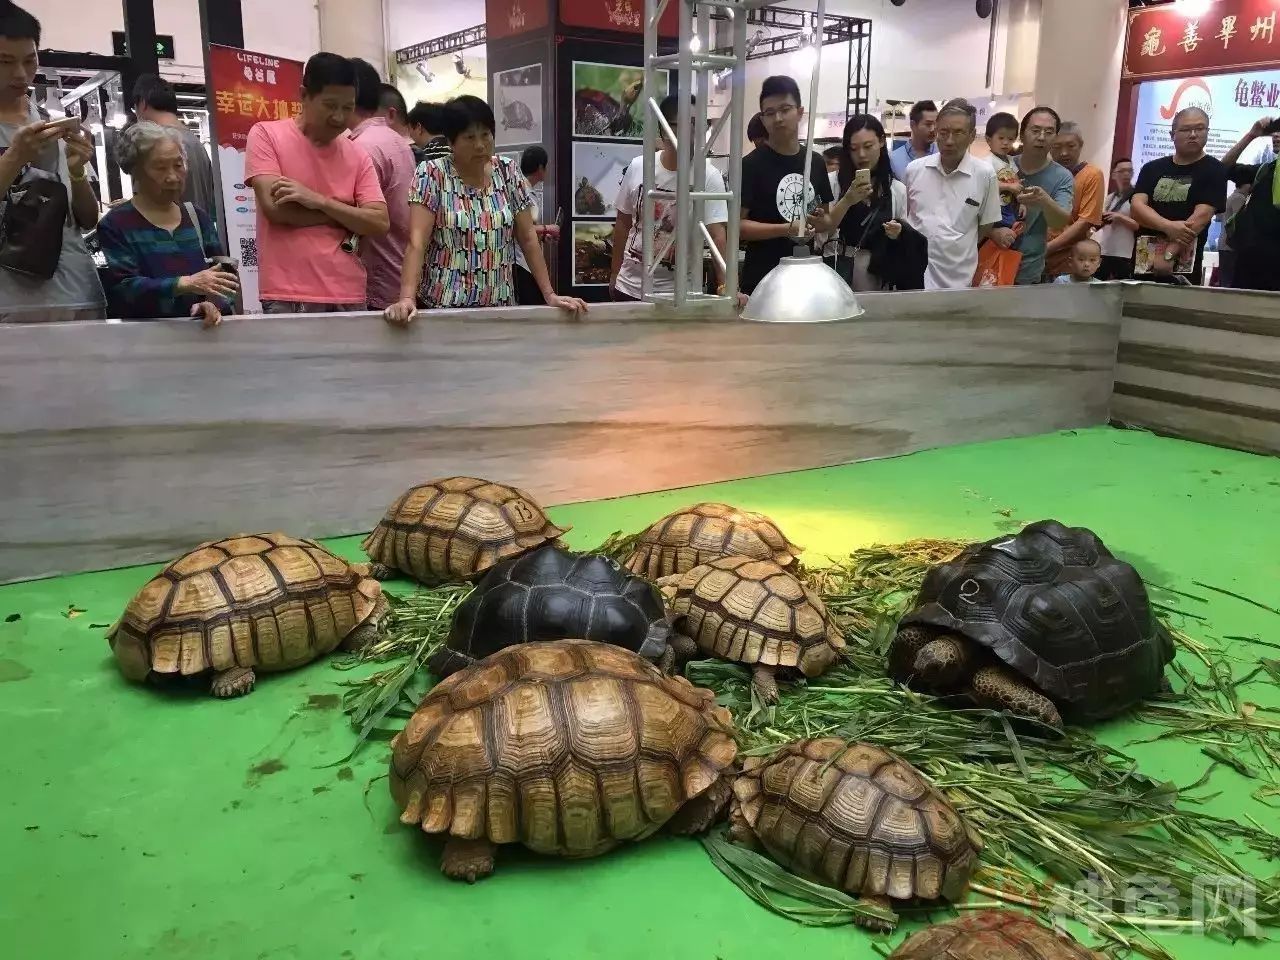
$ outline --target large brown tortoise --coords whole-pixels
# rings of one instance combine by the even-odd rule
[[[947,922],[933,925],[910,936],[889,956],[889,960],[1103,960],[1103,955],[1084,947],[1066,933],[1049,928],[1028,915],[1006,910],[985,910],[968,914]]]
[[[374,638],[389,608],[378,582],[366,575],[363,565],[351,565],[314,541],[294,538],[281,533],[242,535],[203,544],[169,564],[137,593],[107,636],[123,676],[131,680],[213,672],[211,694],[222,699],[251,692],[257,672],[281,671],[303,665],[339,647],[354,649]]]
[[[657,521],[639,535],[632,551],[622,564],[631,572],[652,580],[686,572],[694,567],[725,556],[738,556],[770,560],[785,568],[793,565],[802,549],[790,542],[774,522],[765,515],[738,509],[727,504],[707,502],[679,509]]]
[[[493,872],[496,846],[517,842],[541,854],[592,858],[624,842],[644,839],[665,826],[677,834],[705,830],[722,812],[728,800],[737,750],[731,717],[708,690],[696,688],[682,677],[669,677],[635,653],[612,645],[580,640],[536,642],[509,647],[453,674],[430,691],[393,744],[389,784],[403,823],[446,837],[441,866],[447,876],[472,882]]]
[[[427,585],[473,580],[501,561],[556,540],[568,530],[552,524],[541,507],[527,494],[516,488],[476,478],[454,477],[432,481],[410,489],[389,507],[383,519],[363,543],[363,548],[373,563],[372,576],[383,580],[398,570]]]
[[[748,757],[733,787],[730,836],[735,842],[763,849],[776,862],[800,876],[846,892],[876,906],[891,918],[890,901],[958,899],[964,894],[977,863],[980,843],[954,807],[907,762],[872,744],[825,738],[793,741],[767,757]],[[855,921],[872,929],[891,929],[895,922],[864,916]]]

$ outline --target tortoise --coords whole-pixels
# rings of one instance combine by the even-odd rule
[[[413,487],[391,505],[382,520],[362,545],[373,563],[371,575],[384,580],[396,569],[427,585],[472,580],[502,560],[553,541],[569,530],[552,524],[541,507],[528,494],[516,488],[476,478],[454,476]]]
[[[575,213],[579,215],[603,215],[606,211],[604,198],[600,191],[593,185],[587,177],[582,177],[575,191]]]
[[[202,544],[169,564],[136,594],[107,636],[123,676],[132,681],[177,674],[188,676],[213,671],[211,691],[215,697],[226,698],[251,693],[258,672],[276,672],[299,667],[339,647],[354,649],[375,638],[389,607],[378,582],[367,576],[363,565],[351,565],[312,540],[298,539],[278,532],[236,536]]]
[[[888,657],[893,678],[939,694],[964,693],[980,705],[1003,709],[1060,729],[1064,715],[1073,722],[1091,722],[1119,714],[1166,687],[1163,671],[1174,655],[1172,639],[1153,614],[1142,580],[1134,567],[1114,557],[1092,531],[1048,520],[1031,524],[1017,535],[968,546],[957,558],[930,569],[911,612],[901,622]]]
[[[457,610],[446,643],[428,660],[428,668],[439,677],[447,676],[506,646],[526,642],[578,638],[616,644],[659,663],[665,672],[670,672],[677,658],[661,594],[653,584],[625,572],[616,562],[602,555],[574,555],[554,545],[548,545],[507,560],[490,569]],[[697,652],[692,642],[683,637],[685,660]]]
[[[674,574],[680,574],[716,558],[732,555],[771,560],[784,568],[793,566],[802,548],[791,543],[773,521],[763,514],[746,511],[721,503],[700,503],[676,511],[657,521],[642,533],[624,564],[630,571],[653,580]]]
[[[507,100],[505,96],[500,96],[503,128],[510,130],[531,130],[534,125],[534,118],[531,108],[524,102],[520,100]]]
[[[812,677],[821,674],[839,660],[846,642],[818,596],[773,561],[730,555],[699,565],[682,575],[664,578],[659,582],[668,598],[673,625],[678,635],[687,634],[704,654],[753,666],[753,685],[762,702],[773,703],[779,699],[775,675],[781,668]]]
[[[880,917],[859,915],[855,922],[872,929],[889,930],[896,924],[890,901],[958,899],[965,893],[982,845],[955,808],[909,764],[882,748],[866,743],[823,738],[792,741],[766,757],[748,757],[734,783],[730,814],[730,838],[740,844],[760,848],[783,867],[805,878],[844,891],[879,909]]]
[[[1008,910],[986,910],[968,914],[947,922],[933,925],[910,936],[889,956],[889,960],[1033,960],[1103,960],[1103,955],[1088,949],[1064,932],[1052,929],[1027,915]]]
[[[592,88],[581,88],[575,94],[575,134],[589,136],[627,136],[633,133],[637,125],[631,113],[632,108],[643,89],[643,79],[639,78],[622,87],[620,100],[603,91]]]
[[[393,741],[389,786],[405,825],[418,825],[425,833],[446,835],[441,866],[447,876],[472,882],[493,872],[496,846],[516,842],[541,854],[580,858],[597,856],[622,843],[646,838],[665,826],[674,833],[696,833],[709,827],[727,806],[737,749],[731,717],[708,690],[696,688],[682,677],[670,677],[633,652],[612,645],[580,640],[561,640],[510,646],[440,682],[422,701],[406,727]]]

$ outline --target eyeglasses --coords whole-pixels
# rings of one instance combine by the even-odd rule
[[[788,116],[799,108],[794,105],[786,105],[773,109],[763,111],[761,115],[764,120],[769,121]]]

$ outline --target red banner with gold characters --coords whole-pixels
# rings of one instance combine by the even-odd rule
[[[486,0],[486,14],[487,36],[490,40],[499,39],[545,28],[550,21],[549,4],[550,0]]]
[[[252,190],[244,183],[245,149],[249,131],[255,123],[295,118],[300,114],[303,64],[297,61],[231,47],[210,45],[207,85],[213,142],[218,156],[218,168],[223,196],[229,255],[238,260],[244,309],[251,314],[260,310],[256,237],[256,202]]]
[[[1209,73],[1248,67],[1262,67],[1280,64],[1280,39],[1276,36],[1280,22],[1280,0],[1201,0],[1197,3],[1176,3],[1130,11],[1124,59],[1124,76],[1128,78],[1158,77]]]
[[[559,19],[562,24],[574,27],[643,34],[644,0],[561,0],[559,7]],[[684,7],[678,0],[670,0],[659,22],[659,34],[663,36],[679,36],[679,11]]]

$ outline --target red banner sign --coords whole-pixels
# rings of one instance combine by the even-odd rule
[[[644,0],[561,0],[559,7],[559,20],[565,25],[593,29],[639,34],[643,34]],[[659,35],[674,37],[679,35],[679,12],[684,6],[677,0],[670,0],[659,23]]]
[[[544,28],[549,24],[549,0],[486,0],[486,19],[487,35],[489,39],[498,39]]]
[[[1205,12],[1191,17],[1179,3],[1130,11],[1124,62],[1124,77],[1135,78],[1185,75],[1280,64],[1280,39],[1276,36],[1280,22],[1280,0],[1219,0],[1204,4]]]
[[[211,45],[209,54],[210,72],[207,83],[212,117],[219,145],[244,149],[249,130],[257,121],[295,118],[301,111],[300,95],[302,83],[303,64],[296,61],[224,46]]]

